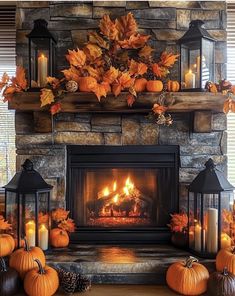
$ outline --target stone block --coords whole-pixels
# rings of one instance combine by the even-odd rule
[[[91,130],[91,126],[90,123],[81,122],[63,121],[55,121],[55,131],[58,132],[68,132],[66,131],[77,132],[89,131]]]
[[[24,134],[33,133],[34,129],[33,124],[33,113],[29,112],[20,112],[16,111],[15,114],[15,128],[16,134],[21,135],[19,134]]]
[[[99,145],[104,144],[104,138],[102,133],[90,132],[58,132],[56,133],[55,134],[55,143],[58,144],[67,144],[86,145]]]
[[[28,38],[25,36],[31,31],[27,30],[17,30],[16,33],[16,43],[19,44],[28,44]]]
[[[199,2],[197,1],[164,1],[151,1],[153,0],[149,1],[149,6],[152,7],[164,7],[181,8],[200,8]]]
[[[221,153],[221,149],[219,145],[217,146],[199,145],[186,145],[184,146],[180,146],[180,154],[183,155],[220,155]]]
[[[38,8],[49,7],[49,1],[17,1],[17,7],[20,8]]]
[[[215,164],[219,164],[223,163],[226,159],[226,156],[222,155],[193,155],[189,156],[181,156],[181,167],[184,168],[190,168],[203,169],[205,164],[208,160],[210,158],[212,158]]]
[[[84,45],[88,40],[87,36],[88,32],[87,30],[72,30],[71,32],[72,36],[72,40],[74,45],[74,47],[78,47],[80,48],[84,46]]]
[[[217,131],[223,131],[227,129],[227,118],[226,114],[222,113],[216,113],[212,115],[212,130]]]
[[[121,132],[121,126],[113,125],[92,125],[92,132],[99,132],[112,133]]]
[[[179,182],[182,183],[191,183],[198,174],[200,171],[200,169],[192,168],[180,168],[179,171]]]
[[[221,144],[220,142],[221,148],[221,153],[225,155],[227,154],[227,140],[228,136],[227,132],[224,131],[222,135]]]
[[[189,141],[190,145],[213,145],[217,146],[220,145],[221,138],[222,136],[222,132],[214,132],[210,133],[195,133],[191,134],[190,139]]]
[[[122,16],[126,14],[125,8],[119,7],[105,8],[107,7],[94,7],[93,10],[93,18],[102,18],[105,14],[109,15],[111,19],[116,18]]]
[[[198,19],[203,21],[214,20],[218,20],[220,19],[220,15],[219,11],[215,10],[191,10],[191,20],[198,20]]]
[[[67,3],[63,4],[56,4],[56,1],[55,4],[50,6],[50,13],[52,17],[65,17],[70,18],[74,17],[85,18],[92,18],[92,5],[80,2],[76,4],[71,4]]]
[[[152,30],[157,40],[164,41],[175,41],[182,37],[184,33],[184,31],[175,30],[171,29],[154,29]]]
[[[101,114],[102,115],[97,114],[96,115],[92,115],[91,122],[92,126],[95,125],[120,125],[121,123],[121,116],[117,115],[113,115]]]
[[[176,19],[176,9],[172,8],[149,8],[151,9],[146,9],[132,10],[132,12],[135,18],[139,19],[143,19],[156,20],[154,19],[163,20],[172,20]]]
[[[136,9],[140,9],[149,8],[149,4],[148,1],[127,1],[126,4],[126,9],[129,10]]]
[[[28,147],[18,148],[17,150],[17,154],[20,155],[43,155],[50,156],[48,155],[55,156],[57,153],[57,151],[63,149],[63,146],[57,145],[49,145],[45,146],[41,145],[35,145],[32,147]]]
[[[54,120],[57,121],[74,121],[75,119],[75,113],[71,113],[61,112],[54,115]]]
[[[87,113],[76,113],[74,114],[75,116],[75,121],[82,122],[91,122],[91,114]]]
[[[52,143],[52,135],[50,134],[30,134],[26,135],[16,135],[16,147],[18,148],[27,147],[35,145],[51,145]]]
[[[195,112],[194,113],[194,132],[199,133],[207,133],[211,132],[212,128],[212,113],[209,111],[197,111]]]
[[[50,9],[48,8],[39,8],[41,9],[35,8],[31,8],[33,9],[20,9],[23,11],[24,15],[24,21],[28,23],[31,23],[31,27],[33,28],[33,22],[34,20],[42,18],[48,21],[50,20]]]
[[[215,47],[215,63],[222,64],[227,63],[227,46],[226,42],[216,42]]]
[[[48,112],[34,112],[33,117],[34,115],[33,127],[34,125],[34,131],[38,133],[51,133],[52,131],[52,117],[50,113]]]
[[[158,140],[159,128],[157,124],[155,123],[141,123],[140,135],[141,143],[144,145],[154,145],[158,144]]]
[[[170,29],[175,29],[176,27],[176,21],[174,20],[160,20],[142,19],[138,19],[138,22],[139,28],[152,29],[156,29],[160,28],[165,29],[169,28]]]
[[[181,9],[177,10],[177,29],[180,30],[188,30],[190,21],[191,21],[191,14],[190,10],[184,10]]]
[[[226,10],[222,11],[221,12],[221,29],[222,29],[226,30],[227,26],[227,14]]]
[[[93,6],[95,7],[99,6],[97,7],[126,7],[126,1],[93,1]],[[128,0],[127,2],[129,2]]]
[[[66,45],[72,44],[72,40],[71,31],[53,31],[53,35],[57,41],[57,47],[62,47]]]
[[[104,133],[104,144],[107,145],[122,145],[122,138],[120,133]]]
[[[226,79],[227,75],[227,64],[215,64],[215,81],[217,81],[221,80]]]
[[[226,43],[227,35],[227,34],[225,30],[217,30],[209,29],[208,32],[212,37],[218,41],[225,41]]]
[[[125,145],[132,145],[141,144],[140,141],[140,125],[139,121],[136,117],[132,116],[125,117],[125,115],[122,120],[122,144]]]
[[[165,126],[159,126],[159,144],[164,145],[175,145],[175,144],[179,145],[184,146],[189,144],[189,121],[187,120],[177,120],[179,121],[174,121],[172,126],[169,127]]]
[[[226,10],[226,1],[199,1],[200,5],[201,8],[204,9],[208,9],[213,10],[211,9],[220,10]]]

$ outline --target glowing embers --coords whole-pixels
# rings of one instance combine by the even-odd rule
[[[102,227],[125,226],[143,226],[152,224],[150,219],[152,208],[152,199],[139,190],[135,185],[130,176],[127,177],[122,180],[124,181],[116,180],[106,186],[101,190],[97,193],[97,197],[87,203],[88,215],[88,225],[98,226]]]

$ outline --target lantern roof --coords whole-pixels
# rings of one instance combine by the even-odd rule
[[[34,170],[33,165],[33,163],[28,159],[27,158],[22,166],[22,170],[19,172],[17,172],[8,184],[4,186],[5,189],[11,191],[21,193],[34,193],[38,191],[47,191],[53,188],[50,184],[46,183],[44,179],[42,177],[38,172]]]
[[[208,32],[204,27],[204,23],[205,24],[202,20],[194,20],[190,22],[189,27],[189,28],[183,36],[179,39],[179,43],[182,43],[190,41],[197,39],[205,38],[210,40],[215,41],[215,40]]]
[[[220,170],[217,169],[212,159],[210,159],[205,164],[206,168],[199,173],[198,175],[192,182],[189,186],[189,190],[190,192],[201,193],[217,193],[225,191],[230,191],[235,189],[228,181]]]
[[[36,19],[38,20],[34,20],[34,26],[32,30],[29,34],[25,35],[29,38],[45,38],[52,39],[55,43],[56,41],[54,37],[50,32],[47,27],[48,26],[48,22],[46,20],[42,19]]]

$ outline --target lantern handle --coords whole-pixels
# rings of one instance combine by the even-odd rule
[[[31,162],[29,159],[26,159],[22,166],[23,168],[23,170],[27,171],[31,171],[34,169],[33,166],[32,160]]]

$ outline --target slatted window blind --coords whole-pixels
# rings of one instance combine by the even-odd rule
[[[227,79],[233,83],[234,85],[235,83],[235,3],[231,1],[227,3],[227,52],[228,56],[227,65]],[[228,172],[228,177],[230,182],[235,186],[235,113],[229,113],[228,116]]]
[[[0,93],[0,188],[8,182],[15,172],[15,164],[16,160],[15,149],[15,130],[14,115],[14,111],[8,110],[8,106],[7,103],[4,103]],[[6,72],[11,76],[15,75],[16,62],[15,61],[16,54],[15,53],[16,39],[15,16],[15,6],[0,6],[0,77],[2,77],[3,73]]]

